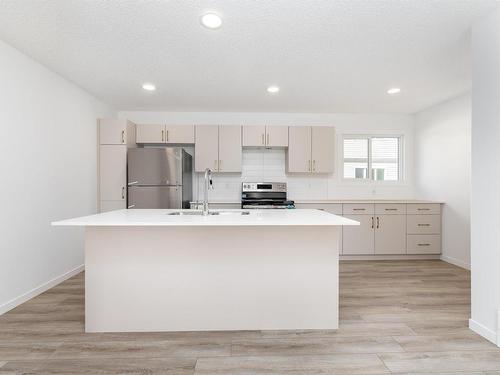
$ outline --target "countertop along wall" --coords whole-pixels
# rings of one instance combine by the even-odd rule
[[[246,181],[283,181],[288,183],[289,198],[296,200],[353,199],[414,199],[413,169],[414,116],[399,114],[366,114],[292,113],[251,113],[195,112],[190,113],[178,112],[120,111],[119,117],[128,119],[138,124],[150,124],[159,123],[195,125],[215,124],[224,125],[280,125],[299,126],[303,125],[326,126],[334,126],[336,131],[335,172],[329,175],[285,174],[285,151],[277,149],[243,149],[242,174],[214,174],[214,190],[210,192],[212,201],[227,202],[240,202],[241,182]],[[404,161],[406,168],[405,182],[401,183],[373,183],[357,181],[353,182],[343,181],[341,177],[342,165],[341,166],[342,134],[359,134],[404,135]],[[195,180],[194,199],[202,195],[202,182],[199,177],[197,184]]]
[[[83,231],[79,229],[64,229],[50,227],[50,221],[96,213],[96,118],[117,116],[113,110],[83,90],[49,70],[12,47],[0,41],[0,120],[2,132],[0,139],[0,170],[2,171],[0,229],[2,233],[0,237],[0,314],[10,309],[83,269]]]
[[[459,266],[470,269],[470,183],[471,111],[471,98],[469,93],[432,107],[416,114],[415,133],[415,178],[417,193],[420,198],[447,202],[443,207],[442,250],[442,259]]]

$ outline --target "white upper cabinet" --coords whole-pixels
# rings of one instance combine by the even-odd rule
[[[242,133],[242,147],[288,147],[288,126],[262,126],[243,126]]]
[[[311,157],[312,161],[312,173],[332,173],[333,171],[334,156],[333,152],[334,148],[334,128],[330,127],[311,127],[311,139],[312,147],[311,145],[312,155]]]
[[[334,162],[334,128],[330,127],[291,126],[288,130],[288,138],[289,142],[287,160],[287,172],[310,173],[332,173]]]
[[[288,147],[288,126],[266,126],[266,146],[271,147]]]
[[[195,153],[195,172],[202,172],[209,167],[212,171],[219,172],[241,172],[242,149],[241,134],[241,126],[224,126],[211,125],[207,126],[196,126]]]
[[[102,145],[108,144],[109,145],[114,145],[127,144],[127,139],[130,134],[128,134],[129,126],[127,126],[127,120],[117,119],[100,119],[98,128],[99,136],[99,143]]]
[[[307,126],[294,126],[289,128],[289,141],[287,157],[287,171],[294,173],[306,173],[311,172],[311,127]]]
[[[219,127],[216,125],[207,125],[203,126],[196,126],[195,153],[195,172],[204,172],[207,167],[214,171],[218,171],[218,153],[219,133],[218,135]]]
[[[166,134],[165,125],[161,124],[141,124],[137,125],[136,132],[136,139],[137,143],[166,143]]]
[[[241,133],[241,126],[219,126],[219,155],[218,172],[241,172],[242,168],[242,156]]]
[[[165,130],[165,143],[186,144],[194,144],[194,125],[166,125]]]
[[[194,125],[175,125],[153,124],[142,124],[137,126],[137,143],[152,143],[175,144],[190,144],[194,143]]]
[[[262,126],[242,126],[242,147],[264,147],[266,144],[266,128],[263,124]]]

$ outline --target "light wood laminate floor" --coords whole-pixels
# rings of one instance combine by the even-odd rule
[[[0,374],[292,374],[429,374],[500,374],[500,349],[472,332],[467,327],[470,310],[470,275],[467,271],[440,261],[366,261],[360,262],[340,262],[340,329],[336,331],[275,331],[91,334],[84,333],[84,292],[83,273],[74,277],[0,317]]]

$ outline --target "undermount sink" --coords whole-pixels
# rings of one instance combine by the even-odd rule
[[[179,216],[203,216],[203,212],[198,210],[186,210],[184,211],[176,211],[169,213],[168,214],[168,215]],[[211,216],[224,215],[248,215],[251,213],[248,211],[209,211],[209,215]]]

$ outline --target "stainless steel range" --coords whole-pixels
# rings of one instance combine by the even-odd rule
[[[295,208],[294,201],[287,200],[287,187],[286,183],[279,182],[279,183],[268,182],[264,183],[260,182],[242,182],[241,209],[280,209]]]

